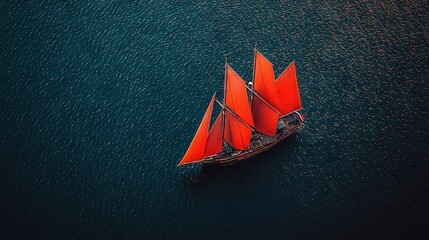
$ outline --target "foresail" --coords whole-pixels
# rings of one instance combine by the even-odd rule
[[[210,124],[211,116],[214,104],[215,98],[215,94],[214,94],[208,107],[203,118],[197,131],[187,151],[182,159],[178,165],[180,166],[181,165],[201,160],[204,156],[205,149],[208,136],[208,132]]]
[[[225,102],[226,106],[230,109],[236,114],[245,122],[250,126],[254,127],[254,123],[252,117],[245,83],[239,75],[233,71],[230,66],[226,65],[226,69],[225,96]]]
[[[276,86],[282,103],[282,107],[280,110],[282,115],[288,114],[295,111],[302,109],[296,74],[295,62],[292,62],[287,68],[279,77],[276,81]]]
[[[205,148],[204,155],[204,156],[208,156],[221,152],[222,150],[223,139],[222,138],[222,129],[223,115],[222,111],[221,111],[211,129],[209,133]]]

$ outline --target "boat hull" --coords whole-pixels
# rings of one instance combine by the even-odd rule
[[[261,153],[266,151],[273,147],[287,138],[297,133],[302,128],[303,124],[301,117],[298,113],[294,113],[281,119],[286,123],[286,126],[277,130],[278,134],[274,137],[273,137],[272,141],[266,142],[261,146],[252,148],[246,151],[232,153],[231,155],[222,155],[214,156],[204,159],[200,162],[204,165],[227,165],[243,161],[254,157]],[[287,120],[289,116],[293,116],[296,121],[292,126]]]

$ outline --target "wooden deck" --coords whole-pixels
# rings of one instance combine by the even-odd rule
[[[300,130],[302,126],[302,121],[298,113],[292,113],[279,119],[279,123],[282,127],[277,129],[277,133],[275,137],[264,135],[259,133],[253,134],[250,145],[248,150],[240,151],[235,151],[230,148],[225,149],[222,153],[202,159],[201,163],[207,165],[218,165],[229,164],[251,158],[262,152],[266,151]],[[280,122],[283,121],[283,124]]]

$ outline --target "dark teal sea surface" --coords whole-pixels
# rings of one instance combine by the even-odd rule
[[[428,239],[429,233],[429,6],[427,1],[238,1],[37,0],[19,1],[5,0],[0,2],[0,239]],[[225,59],[248,82],[252,76],[253,48],[256,44],[260,52],[272,61],[278,76],[291,61],[296,60],[298,79],[306,121],[300,133],[271,150],[249,161],[226,167],[176,166],[190,143],[214,91],[221,99]]]

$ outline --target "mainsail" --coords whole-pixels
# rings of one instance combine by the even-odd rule
[[[238,115],[238,117],[250,126],[254,127],[254,124],[249,103],[245,82],[242,79],[230,66],[226,64],[225,69],[226,67],[225,88],[225,105],[233,112]]]
[[[279,114],[260,99],[257,97],[253,97],[252,102],[252,114],[254,119],[255,125],[255,129],[260,132],[270,136],[275,136],[276,134],[276,129],[279,117]]]
[[[247,149],[250,143],[251,136],[252,132],[253,131],[229,112],[225,110],[225,123],[224,138],[226,142],[236,149],[240,150],[244,150]]]
[[[253,90],[252,107],[252,114],[255,124],[255,129],[260,132],[270,136],[275,136],[277,124],[279,116],[279,109],[282,107],[275,83],[275,80],[273,66],[266,58],[255,49],[254,68]]]
[[[255,49],[254,69],[253,90],[261,97],[277,110],[281,109],[281,104],[280,97],[277,91],[275,80],[274,71],[272,63],[267,59],[260,53]]]
[[[296,73],[295,62],[292,62],[279,77],[276,81],[276,86],[278,91],[280,95],[280,98],[282,102],[282,107],[280,111],[282,115],[286,115],[292,112],[302,109],[298,86]]]

